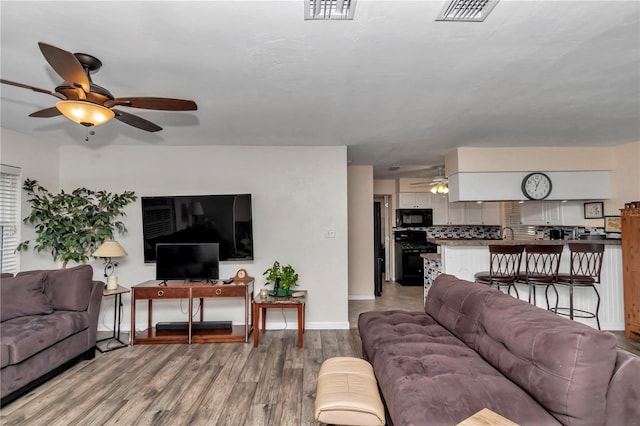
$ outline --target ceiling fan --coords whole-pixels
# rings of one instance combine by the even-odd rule
[[[55,106],[34,112],[29,117],[48,118],[63,115],[75,122],[87,127],[95,126],[103,124],[114,118],[124,123],[149,132],[155,132],[163,129],[159,126],[147,120],[113,107],[124,107],[154,110],[177,111],[185,111],[198,110],[195,101],[169,98],[151,97],[115,97],[106,89],[92,82],[91,75],[101,69],[102,63],[97,57],[83,53],[72,53],[40,41],[38,44],[43,55],[54,71],[64,79],[63,83],[51,91],[12,81],[0,79],[0,83],[27,89],[53,96],[59,99]]]
[[[429,190],[433,193],[448,194],[448,178],[444,174],[444,167],[439,165],[437,175],[432,177],[430,180],[422,182],[414,182],[409,185],[414,186],[423,186],[427,185],[433,187]]]

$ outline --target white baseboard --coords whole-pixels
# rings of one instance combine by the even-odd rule
[[[348,300],[375,300],[375,296],[373,295],[349,295],[348,298]]]

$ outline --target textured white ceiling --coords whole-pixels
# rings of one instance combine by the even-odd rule
[[[353,165],[373,165],[376,178],[435,175],[437,171],[411,167],[406,171],[388,172],[391,165],[419,166],[441,164],[445,153],[458,146],[606,146],[640,140],[640,3],[636,1],[500,1],[484,23],[435,22],[444,1],[358,1],[354,21],[303,21],[303,0],[290,1],[107,1],[59,2],[1,1],[1,78],[52,90],[61,80],[46,63],[36,44],[40,40],[70,51],[90,53],[101,59],[104,67],[92,77],[95,83],[108,89],[116,96],[155,96],[194,99],[200,108],[194,112],[167,112],[125,109],[165,128],[160,133],[148,133],[115,121],[94,129],[96,134],[85,143],[85,129],[61,117],[44,119],[27,117],[32,112],[54,105],[53,97],[6,85],[1,86],[1,126],[60,144],[237,145],[346,145]]]

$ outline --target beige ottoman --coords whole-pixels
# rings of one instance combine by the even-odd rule
[[[385,413],[372,367],[366,360],[350,357],[335,357],[326,360],[322,365],[319,372],[315,404],[315,419],[321,423],[341,425],[385,425]]]

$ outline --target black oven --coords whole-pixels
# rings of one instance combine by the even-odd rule
[[[437,246],[426,241],[426,231],[412,230],[403,230],[394,232],[395,246],[396,268],[396,280],[399,284],[407,286],[419,286],[424,285],[424,260],[421,255],[423,253],[437,253]]]
[[[433,225],[433,220],[432,209],[396,209],[396,227],[429,227]]]

